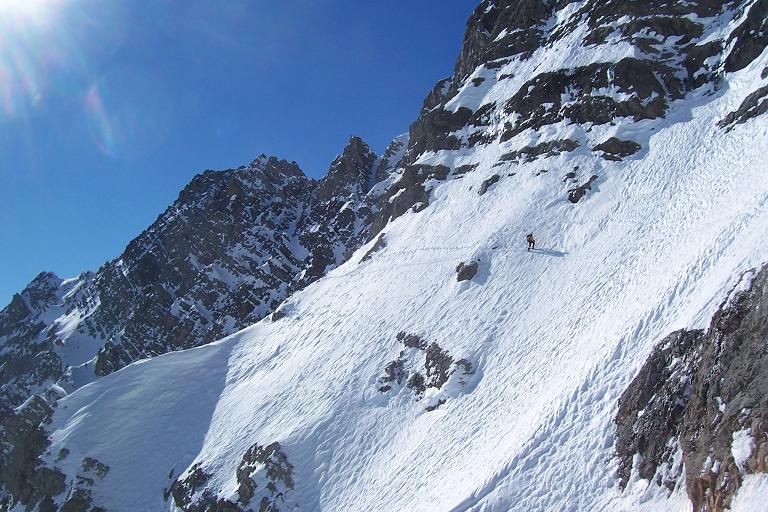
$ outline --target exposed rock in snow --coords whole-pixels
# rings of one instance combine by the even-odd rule
[[[372,258],[374,254],[386,247],[386,233],[381,233],[371,247],[360,260],[361,263],[366,261]]]
[[[387,364],[384,369],[384,375],[377,380],[378,390],[382,393],[396,393],[404,387],[412,392],[417,400],[425,399],[425,410],[433,411],[453,396],[464,391],[475,371],[471,362],[463,358],[456,360],[436,342],[428,343],[417,335],[400,332],[396,337],[405,347],[399,354],[398,358]]]
[[[598,179],[598,176],[594,175],[589,178],[588,181],[568,191],[568,200],[572,203],[577,203],[586,195],[587,191],[592,190],[592,183]]]
[[[542,156],[549,157],[556,156],[564,152],[572,151],[579,147],[579,142],[568,139],[558,140],[540,143],[534,146],[527,146],[521,149],[504,154],[501,158],[502,161],[516,161],[531,162]]]
[[[482,182],[478,191],[478,195],[484,195],[489,189],[491,187],[499,181],[500,177],[498,174],[494,174]]]
[[[605,141],[595,146],[592,150],[603,152],[602,157],[608,160],[619,161],[626,157],[634,154],[641,149],[641,146],[636,142],[629,140],[622,140],[615,137],[611,137]]]
[[[468,263],[461,262],[456,268],[457,277],[457,281],[461,282],[462,281],[470,280],[476,276],[479,266],[479,261],[473,261]]]
[[[729,508],[746,474],[763,473],[768,470],[768,363],[765,346],[768,335],[768,264],[760,270],[755,280],[748,280],[749,287],[738,292],[723,303],[713,317],[708,330],[678,331],[669,336],[659,344],[619,401],[616,443],[622,486],[629,481],[633,458],[638,454],[642,463],[634,468],[641,477],[672,489],[684,479],[680,469],[669,473],[676,445],[682,449],[687,491],[696,511],[719,512]]]
[[[726,115],[722,120],[718,122],[718,126],[729,129],[735,124],[740,124],[758,116],[765,114],[768,110],[768,86],[764,86],[752,93],[744,99],[738,109]]]

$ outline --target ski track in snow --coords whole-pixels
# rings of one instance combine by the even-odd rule
[[[224,499],[236,497],[235,471],[241,455],[254,443],[280,442],[296,470],[296,486],[285,505],[287,510],[534,511],[690,510],[681,490],[668,501],[650,488],[619,493],[613,470],[613,421],[617,400],[654,345],[669,332],[682,327],[703,327],[743,271],[765,262],[768,239],[768,130],[763,116],[726,133],[714,124],[754,89],[736,79],[716,96],[693,96],[673,106],[668,118],[643,135],[643,157],[607,164],[584,150],[518,166],[480,197],[476,189],[494,172],[500,149],[493,145],[449,158],[470,158],[481,165],[464,178],[437,185],[427,210],[402,216],[386,227],[387,247],[360,264],[370,244],[334,271],[287,301],[288,316],[271,324],[267,319],[218,343],[139,362],[86,386],[61,401],[51,427],[54,442],[46,458],[73,478],[83,457],[92,455],[112,468],[94,494],[94,502],[113,510],[172,510],[161,494],[175,476],[197,461],[213,474],[211,486],[225,490]],[[470,387],[430,413],[405,389],[393,394],[378,393],[376,380],[402,347],[394,336],[401,331],[417,334],[472,362],[478,371]],[[563,177],[575,164],[600,176],[595,188],[575,206],[567,201]],[[456,283],[455,265],[478,258],[481,269],[472,281]],[[526,252],[524,236],[532,230],[542,250]],[[52,462],[62,445],[73,452],[63,462]],[[535,175],[544,165],[550,172]]]

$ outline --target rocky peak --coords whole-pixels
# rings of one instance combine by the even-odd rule
[[[409,135],[406,133],[400,135],[392,140],[387,147],[375,167],[374,178],[374,183],[378,183],[387,178],[390,173],[400,164],[404,157],[408,145]]]
[[[320,202],[326,201],[333,197],[337,197],[354,193],[366,194],[373,185],[374,171],[374,166],[377,160],[377,155],[360,137],[351,136],[342,153],[332,163],[326,176],[320,182],[316,194],[316,200]]]
[[[249,166],[249,170],[255,170],[259,171],[265,175],[275,178],[280,177],[287,177],[304,178],[305,175],[299,166],[295,161],[289,161],[272,156],[268,156],[262,153],[257,158],[253,160]]]
[[[480,65],[486,62],[515,55],[529,56],[541,45],[542,33],[542,26],[554,9],[559,9],[569,2],[561,0],[553,2],[540,0],[484,0],[473,12],[468,21],[461,52],[455,67],[455,77],[457,83],[462,81]]]

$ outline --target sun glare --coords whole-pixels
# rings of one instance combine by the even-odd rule
[[[48,74],[53,65],[61,60],[59,56],[65,51],[66,44],[65,31],[61,30],[57,14],[65,0],[0,0],[0,117],[15,117],[35,107],[41,101]]]
[[[57,2],[56,0],[0,0],[0,24],[2,24],[4,29],[21,28],[8,25],[12,23],[29,23],[38,24],[45,21],[40,18],[45,16]]]
[[[0,0],[0,22],[4,25],[9,22],[31,22],[36,24],[46,21],[40,18],[49,14],[62,1],[58,0]],[[4,28],[13,28],[5,26]]]

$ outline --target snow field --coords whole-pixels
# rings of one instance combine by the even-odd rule
[[[51,460],[63,445],[73,452],[58,465],[73,477],[83,456],[93,456],[111,467],[94,500],[112,510],[170,510],[161,495],[171,469],[175,476],[197,461],[213,474],[212,487],[226,489],[222,497],[236,497],[235,468],[249,445],[279,441],[296,469],[296,487],[287,502],[301,510],[621,510],[672,505],[649,491],[634,488],[623,496],[617,491],[612,462],[612,419],[617,398],[658,339],[676,328],[703,326],[742,271],[762,263],[768,235],[765,123],[755,122],[725,134],[713,124],[735,101],[726,95],[697,107],[688,123],[673,121],[650,137],[646,157],[610,165],[585,152],[515,166],[513,177],[505,176],[483,196],[476,194],[480,183],[493,173],[498,147],[458,156],[481,164],[473,174],[436,186],[429,209],[404,215],[386,228],[388,246],[362,265],[363,247],[350,261],[288,301],[290,316],[273,323],[266,320],[219,343],[138,363],[87,386],[61,401],[52,428]],[[385,398],[377,391],[376,380],[401,348],[394,336],[401,331],[417,334],[446,348],[455,359],[466,357],[478,368],[475,385],[430,413],[406,391]],[[599,185],[576,206],[566,201],[562,177],[575,165],[598,169]],[[479,274],[470,282],[456,283],[455,265],[479,257]],[[525,252],[524,234],[533,230],[542,251]]]
[[[717,94],[704,89],[675,104],[665,120],[586,129],[563,124],[520,134],[504,144],[422,156],[421,163],[450,165],[480,164],[463,178],[435,184],[428,209],[404,215],[385,228],[387,247],[360,264],[372,242],[358,251],[352,259],[286,302],[287,317],[272,323],[266,319],[215,344],[139,362],[86,386],[61,401],[50,429],[54,439],[47,459],[73,477],[83,456],[95,457],[112,468],[94,492],[94,502],[111,510],[174,510],[161,496],[174,477],[198,461],[213,475],[209,485],[230,500],[236,497],[235,469],[249,446],[279,441],[295,469],[295,489],[287,495],[286,510],[535,511],[690,511],[683,488],[669,497],[649,483],[635,479],[624,493],[618,491],[613,460],[613,419],[618,398],[656,343],[674,329],[703,327],[744,271],[765,263],[768,240],[768,127],[763,116],[726,132],[715,124],[764,81],[753,79],[768,62],[765,55],[741,72],[729,77]],[[403,347],[395,337],[401,331],[418,335],[471,362],[477,371],[470,385],[451,393],[446,403],[431,413],[405,389],[382,395],[376,381]],[[526,164],[493,167],[500,155],[539,140],[572,137],[582,144],[576,151]],[[644,149],[623,162],[605,162],[589,150],[593,144],[613,135],[639,141]],[[764,477],[748,477],[733,510],[750,511],[768,497]],[[567,202],[564,176],[577,165],[580,184],[593,173],[600,178],[578,205]],[[488,82],[489,89],[460,93],[451,108],[511,92]],[[456,283],[455,266],[479,258],[479,272],[472,281]],[[481,196],[477,192],[482,182],[496,172],[502,179]],[[533,231],[539,250],[527,253],[524,234]],[[53,463],[62,446],[72,451],[65,460]]]

